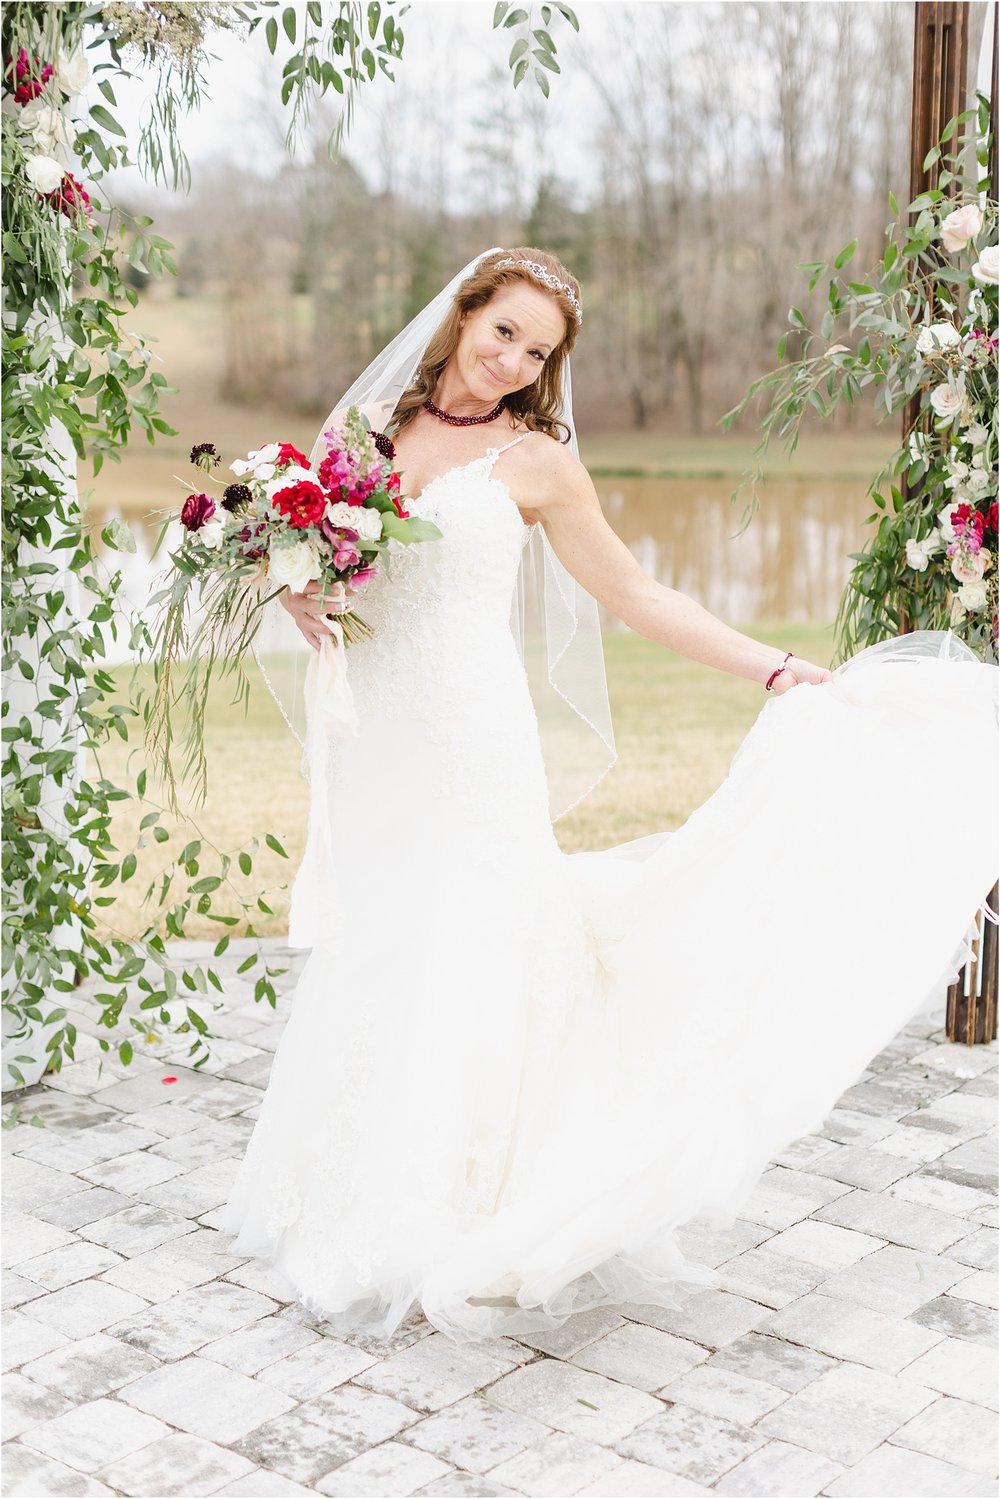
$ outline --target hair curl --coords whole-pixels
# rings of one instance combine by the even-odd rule
[[[535,261],[571,287],[579,300],[579,283],[554,255],[531,246],[500,250],[483,258],[457,291],[447,317],[430,340],[411,385],[399,400],[392,419],[394,436],[403,431],[428,399],[432,400],[439,378],[458,345],[463,317],[487,304],[501,287],[523,282],[551,296],[563,313],[566,331],[562,340],[546,358],[536,381],[504,398],[503,407],[529,430],[543,432],[563,442],[569,441],[570,429],[558,416],[562,403],[564,367],[576,340],[579,323],[575,309],[567,296],[537,279],[526,267],[498,264],[506,259]]]

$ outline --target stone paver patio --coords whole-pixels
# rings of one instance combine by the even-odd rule
[[[732,1230],[688,1229],[682,1238],[688,1257],[718,1268],[723,1288],[700,1291],[675,1312],[632,1306],[580,1315],[551,1335],[456,1347],[415,1316],[385,1345],[363,1337],[332,1337],[283,1294],[266,1266],[229,1253],[215,1225],[257,1112],[301,957],[269,944],[290,969],[276,1013],[254,1003],[234,946],[215,966],[226,978],[226,1002],[212,1020],[219,1039],[207,1070],[191,1072],[179,1050],[140,1055],[127,1070],[107,1058],[100,1074],[93,1022],[83,1017],[77,1062],[19,1097],[46,1125],[5,1130],[4,1495],[265,1496],[538,1495],[927,1496],[996,1495],[996,1047],[951,1046],[931,1023],[908,1026],[844,1095],[820,1132],[798,1141],[768,1169]]]

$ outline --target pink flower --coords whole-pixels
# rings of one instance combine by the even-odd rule
[[[22,46],[16,59],[9,60],[5,76],[7,80],[15,85],[13,90],[15,102],[26,104],[41,94],[53,73],[53,67],[49,62],[38,68],[39,61],[37,57],[30,59],[26,50]],[[37,76],[31,76],[34,70]]]
[[[355,546],[347,544],[338,548],[334,555],[334,564],[337,569],[342,570],[354,566],[360,562],[360,554]]]
[[[361,592],[377,576],[378,570],[377,566],[371,563],[355,572],[349,581],[349,591],[356,593]]]

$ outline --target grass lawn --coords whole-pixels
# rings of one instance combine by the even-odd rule
[[[585,802],[556,826],[560,842],[567,851],[610,845],[651,832],[677,826],[722,783],[734,753],[765,702],[762,686],[704,668],[628,632],[608,632],[604,643],[619,747],[619,763]],[[217,891],[216,909],[238,916],[237,891],[252,901],[262,892],[274,915],[259,914],[254,927],[261,934],[281,934],[287,929],[288,891],[303,848],[308,789],[298,772],[299,750],[267,692],[259,683],[253,691],[248,715],[228,702],[228,690],[219,690],[212,700],[208,722],[209,796],[191,820],[163,815],[172,840],[162,846],[151,842],[140,855],[138,873],[113,891],[119,898],[104,914],[108,931],[135,936],[151,917],[141,898],[164,864],[164,850],[179,850],[181,841],[197,836],[232,856],[256,838],[261,845],[251,878],[235,875],[232,887]],[[832,659],[832,630],[815,625],[755,626],[748,633],[825,665]],[[118,741],[103,749],[98,771],[121,784],[132,784],[141,764],[141,751]],[[139,819],[159,804],[151,790],[144,805],[124,803],[113,824],[113,835],[122,856],[137,845]],[[218,937],[224,929],[204,917],[191,916],[188,926],[189,937]],[[288,853],[287,861],[263,845],[265,834],[273,833]],[[214,873],[206,856],[200,874]]]

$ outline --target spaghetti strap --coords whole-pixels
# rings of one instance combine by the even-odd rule
[[[516,445],[532,433],[527,430],[519,434],[511,441],[501,447],[491,449],[490,452],[497,456]]]

